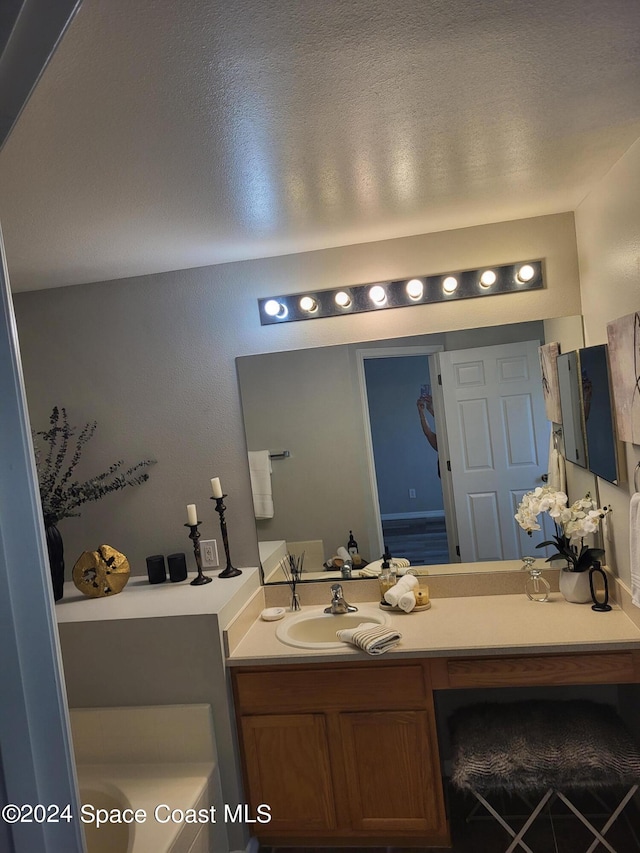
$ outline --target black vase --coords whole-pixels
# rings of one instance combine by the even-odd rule
[[[64,586],[64,549],[61,535],[54,521],[45,518],[45,529],[54,598],[57,601],[63,598]]]

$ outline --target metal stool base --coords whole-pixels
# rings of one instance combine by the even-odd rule
[[[527,853],[534,853],[524,840],[524,836],[531,827],[545,807],[550,808],[554,800],[558,799],[573,813],[594,836],[594,840],[584,853],[593,853],[600,844],[611,853],[619,853],[604,836],[614,824],[638,789],[638,784],[634,784],[628,790],[616,808],[609,816],[601,830],[597,829],[592,823],[563,792],[552,788],[547,789],[518,832],[508,824],[506,820],[480,792],[474,789],[470,791],[477,800],[506,831],[513,840],[503,853],[511,853],[519,847]],[[630,828],[639,849],[640,843],[627,818]],[[471,821],[475,808],[467,819]],[[551,821],[553,829],[553,818],[550,814]],[[519,816],[509,816],[513,819]],[[520,792],[514,792],[521,796]]]

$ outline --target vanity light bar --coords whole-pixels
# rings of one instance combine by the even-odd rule
[[[359,313],[478,297],[540,289],[544,287],[542,260],[529,260],[512,264],[438,274],[317,291],[262,298],[258,300],[261,325],[266,325]]]

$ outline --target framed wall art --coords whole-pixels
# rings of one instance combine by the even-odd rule
[[[607,325],[607,331],[612,387],[618,437],[622,441],[640,444],[640,312],[636,312],[613,321]]]
[[[542,381],[542,385],[547,419],[554,423],[562,423],[562,418],[557,363],[557,359],[560,352],[560,345],[557,341],[539,346],[539,353]]]

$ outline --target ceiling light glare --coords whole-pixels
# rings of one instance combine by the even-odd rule
[[[382,305],[386,302],[387,296],[385,289],[380,285],[376,285],[371,288],[369,292],[369,296],[372,302],[377,305]]]
[[[458,280],[453,276],[447,276],[442,283],[442,288],[444,292],[449,294],[454,293],[458,286]]]
[[[480,279],[480,285],[485,288],[491,287],[497,280],[497,276],[493,270],[486,270],[481,274]]]
[[[340,291],[335,294],[334,300],[337,305],[342,308],[346,308],[350,306],[352,301],[350,295],[344,291]]]
[[[406,292],[409,297],[414,300],[420,299],[423,295],[424,291],[424,286],[423,282],[419,279],[412,279],[406,283]]]
[[[535,274],[535,269],[530,264],[526,264],[521,266],[516,275],[517,282],[525,283],[530,281],[534,278]]]
[[[316,311],[318,307],[317,301],[313,297],[305,296],[300,299],[299,304],[301,310],[307,312],[311,313]]]
[[[286,317],[288,313],[286,306],[274,299],[269,299],[264,305],[264,311],[268,316],[282,319]]]

